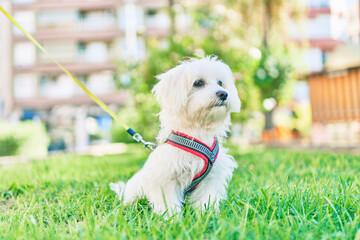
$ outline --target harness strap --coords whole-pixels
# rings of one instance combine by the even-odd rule
[[[173,131],[169,136],[165,142],[175,147],[179,148],[183,150],[191,153],[203,159],[205,164],[203,169],[198,173],[194,176],[192,181],[188,187],[187,187],[184,192],[186,196],[188,194],[195,189],[198,185],[210,172],[217,158],[219,151],[219,143],[216,137],[212,146],[212,147],[207,146],[206,144],[197,139],[182,133]]]

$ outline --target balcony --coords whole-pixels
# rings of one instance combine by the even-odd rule
[[[121,59],[126,59],[129,55],[129,50],[124,39],[116,39],[118,40],[106,42],[102,41],[87,42],[65,41],[55,41],[43,42],[42,44],[49,54],[51,56],[64,65],[69,66],[69,70],[73,71],[77,73],[82,73],[105,70],[115,70],[115,62]],[[14,71],[17,73],[49,73],[53,71],[57,74],[61,72],[53,63],[52,59],[46,54],[39,50],[32,43],[18,43],[14,45],[13,58]],[[145,49],[144,42],[142,38],[137,39],[136,49],[132,49],[135,58],[140,59],[144,57],[145,53]]]
[[[13,3],[14,4],[13,9],[15,11],[36,11],[53,10],[57,10],[62,9],[60,10],[73,9],[84,10],[84,11],[88,10],[111,9],[115,8],[115,7],[123,5],[123,1],[115,0],[103,0],[99,1],[87,0],[39,0],[18,0]]]
[[[23,74],[16,74],[14,80],[14,95],[17,106],[25,108],[47,108],[59,104],[90,104],[94,101],[86,95],[86,94],[70,77],[63,73],[58,75],[50,74],[40,74],[27,73]],[[127,94],[126,90],[118,91],[115,86],[113,72],[111,71],[100,71],[100,72],[81,74],[76,74],[77,78],[94,94],[108,104],[120,104],[125,100],[124,95]]]
[[[33,34],[34,38],[39,41],[60,40],[72,40],[88,42],[89,41],[108,41],[118,37],[124,37],[124,32],[119,29],[109,29],[100,31],[96,30],[82,30],[70,29],[66,30],[56,29],[51,30],[40,30]],[[28,41],[25,36],[15,35],[13,39],[15,43],[16,42]]]
[[[65,64],[61,64],[70,72],[76,74],[80,74],[92,72],[96,72],[101,71],[110,70],[114,71],[116,69],[116,65],[112,63],[63,63]],[[37,64],[32,66],[14,67],[14,70],[13,68],[15,74],[24,73],[31,73],[54,74],[58,74],[64,72],[55,64],[47,63],[45,64]]]
[[[324,51],[330,51],[335,48],[335,47],[339,45],[344,44],[344,41],[335,39],[328,38],[324,38],[322,39],[309,39],[309,43],[312,48],[318,48],[323,50]]]
[[[315,18],[319,15],[323,14],[327,14],[327,15],[331,14],[331,9],[328,7],[322,7],[320,8],[310,8],[307,13],[309,19],[310,18]]]
[[[69,98],[51,99],[44,97],[35,97],[27,99],[15,99],[15,107],[34,109],[47,109],[55,106],[68,104],[75,105],[92,104],[96,104],[89,96],[83,95],[85,96],[76,96]],[[119,91],[121,92],[110,93],[112,94],[99,95],[98,97],[106,104],[110,104],[123,105],[129,95],[127,91]]]
[[[81,15],[75,11],[49,11],[39,13],[37,17],[36,28],[35,32],[33,34],[38,41],[59,40],[95,41],[98,40],[103,41],[110,40],[124,35],[124,31],[118,28],[115,16],[113,12],[105,11],[101,11],[93,12]],[[26,41],[26,37],[19,31],[14,31],[14,42]],[[33,19],[28,16],[22,16],[24,17],[23,21]],[[30,30],[31,26],[27,28]]]
[[[37,11],[65,9],[75,9],[87,11],[88,10],[113,9],[114,9],[125,4],[125,0],[64,0],[15,0],[13,3],[13,11]],[[167,0],[138,0],[135,5],[140,5],[146,7],[162,7],[167,5]]]
[[[169,36],[170,32],[170,30],[169,29],[153,28],[146,28],[145,32],[144,33],[145,36],[149,36],[153,37],[164,38]]]

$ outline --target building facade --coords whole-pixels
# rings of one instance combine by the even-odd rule
[[[6,0],[1,3],[27,31],[33,35],[51,55],[80,80],[87,88],[115,110],[124,104],[127,93],[116,88],[114,79],[123,73],[117,73],[117,64],[125,64],[143,59],[145,55],[145,39],[149,36],[155,36],[161,38],[167,36],[170,23],[166,13],[163,8],[168,2],[159,0],[19,0]],[[34,120],[38,119],[46,123],[51,139],[50,150],[72,150],[81,151],[92,142],[103,140],[101,135],[109,132],[111,125],[111,118],[105,113],[60,69],[42,52],[2,15],[0,27],[3,32],[8,32],[0,40],[2,55],[1,61],[0,112],[2,118],[13,120]]]
[[[311,135],[312,143],[318,145],[329,145],[335,147],[343,147],[353,146],[358,148],[360,144],[360,34],[360,9],[359,0],[338,1],[330,0],[309,0],[309,14],[308,29],[309,43],[310,47],[307,54],[307,60],[309,67],[310,73],[307,78],[309,85],[313,121]]]
[[[360,40],[360,28],[359,24],[360,20],[359,11],[359,0],[346,0],[342,1],[332,0],[306,0],[307,9],[307,13],[306,17],[303,21],[300,28],[294,23],[291,23],[290,28],[291,37],[306,47],[304,58],[307,67],[307,71],[314,73],[320,72],[324,70],[324,66],[328,56],[336,47],[349,43],[354,44],[358,44]]]

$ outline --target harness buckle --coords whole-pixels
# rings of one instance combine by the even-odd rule
[[[155,150],[155,149],[157,145],[155,143],[151,142],[145,142],[144,145],[145,148],[147,148],[152,151]]]
[[[156,148],[157,145],[155,143],[151,142],[145,141],[142,136],[138,133],[135,133],[133,136],[133,138],[135,141],[143,143],[145,148],[147,148],[152,151]]]

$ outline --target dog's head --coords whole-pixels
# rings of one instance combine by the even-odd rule
[[[165,73],[158,76],[159,81],[154,88],[153,91],[162,108],[162,112],[189,123],[198,124],[202,126],[212,125],[222,123],[228,116],[230,112],[239,112],[241,104],[239,99],[237,90],[235,86],[230,68],[224,63],[220,61],[215,57],[205,57],[200,59],[194,59],[183,62],[179,65]]]

